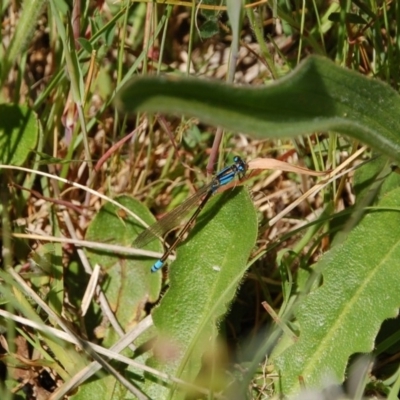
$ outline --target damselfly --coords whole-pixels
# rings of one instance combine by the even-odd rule
[[[133,244],[134,247],[142,247],[156,238],[160,237],[178,225],[180,221],[194,205],[200,201],[200,203],[190,218],[179,233],[172,245],[168,248],[160,259],[152,266],[151,271],[156,272],[162,267],[169,256],[181,241],[192,225],[210,198],[220,187],[230,183],[237,175],[241,180],[247,171],[247,165],[239,156],[234,156],[234,163],[218,172],[211,182],[200,189],[193,195],[184,202],[162,218],[142,232],[136,239]]]

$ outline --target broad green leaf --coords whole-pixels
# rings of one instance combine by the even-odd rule
[[[377,80],[367,78],[357,73],[337,66],[327,59],[311,56],[298,66],[292,73],[272,84],[259,88],[237,87],[211,80],[171,77],[173,76],[134,78],[121,89],[116,103],[125,111],[144,111],[183,114],[196,117],[205,122],[234,130],[256,135],[263,138],[275,138],[290,137],[319,130],[335,131],[356,138],[395,159],[400,161],[400,96],[387,85]]]
[[[71,396],[71,400],[104,400],[108,399],[119,400],[123,400],[131,398],[124,387],[121,386],[112,375],[107,375],[101,370],[98,375],[96,380],[92,380],[81,385],[76,393]]]
[[[22,165],[26,160],[30,152],[35,149],[38,136],[38,130],[36,116],[28,107],[5,104],[0,104],[0,164]]]
[[[62,251],[60,243],[46,243],[37,247],[32,255],[30,262],[33,273],[31,279],[32,284],[37,292],[41,295],[42,298],[46,298],[53,310],[60,316],[62,312],[62,305],[64,297],[64,281],[62,259]]]
[[[370,204],[362,204],[365,206],[372,204],[372,200],[375,200],[375,197],[381,197],[388,192],[400,186],[400,175],[398,171],[392,171],[393,164],[385,157],[381,156],[370,161],[359,168],[355,171],[353,188],[358,202],[366,196],[371,194],[371,199]]]
[[[91,262],[100,264],[106,274],[106,278],[102,288],[118,321],[124,330],[127,330],[138,322],[144,315],[144,307],[147,302],[155,302],[160,292],[161,274],[151,274],[150,269],[155,260],[149,258],[137,257],[129,257],[119,254],[111,254],[105,250],[102,252],[91,250],[89,252]],[[87,240],[96,241],[124,246],[130,246],[137,235],[143,229],[135,219],[120,210],[111,203],[104,205],[89,226],[86,237]],[[114,377],[101,372],[101,378],[92,380],[84,384],[73,398],[78,399],[86,399],[103,398],[127,399],[132,398],[126,390]],[[145,221],[150,224],[154,222],[154,218],[148,210],[139,202],[127,196],[121,196],[115,199],[121,204],[134,212]],[[102,345],[107,347],[115,343],[118,335],[110,328],[105,335]],[[147,246],[148,250],[162,251],[161,246],[157,240]],[[121,373],[132,379],[133,375],[132,368],[125,368]],[[125,355],[132,356],[132,352],[125,350]],[[136,378],[140,377],[135,370]],[[137,356],[136,361],[141,361]]]
[[[205,20],[199,25],[198,31],[202,39],[207,39],[219,33],[220,30],[219,25],[220,11],[199,7],[199,13]],[[220,5],[220,2],[213,0],[202,0],[201,5],[203,6],[212,5],[210,6]]]
[[[257,219],[253,204],[247,191],[243,189],[234,189],[214,198],[200,217],[189,237],[178,249],[176,261],[170,265],[170,287],[153,314],[154,323],[159,333],[159,338],[154,351],[156,356],[150,361],[151,365],[173,375],[192,382],[199,371],[202,356],[207,349],[214,348],[217,331],[217,322],[226,313],[246,270],[248,258],[255,243],[257,232]],[[167,398],[158,385],[152,385],[148,394],[154,399],[163,399]],[[172,355],[167,362],[157,357],[160,351]]]
[[[344,379],[344,375],[348,359],[352,354],[370,352],[374,347],[374,341],[380,326],[385,319],[396,317],[400,303],[400,277],[399,270],[400,248],[400,189],[395,189],[383,197],[374,210],[363,219],[348,235],[345,241],[325,254],[315,268],[323,273],[323,284],[317,289],[310,293],[300,305],[296,313],[300,333],[299,340],[287,349],[275,360],[281,379],[280,384],[284,394],[291,394],[299,390],[299,377],[303,378],[307,388],[323,387],[326,378],[335,378],[341,383]]]
[[[345,18],[346,23],[353,24],[361,24],[366,25],[368,22],[363,18],[359,15],[354,13],[347,13],[342,17],[341,13],[337,12],[329,14],[328,20],[330,21],[337,22],[341,22],[343,17]]]
[[[106,274],[106,281],[103,286],[104,291],[113,310],[121,326],[126,329],[138,322],[143,315],[143,307],[147,301],[153,302],[157,299],[160,289],[160,274],[150,274],[150,268],[154,260],[141,257],[128,257],[123,255],[91,250],[89,252],[92,263],[98,263],[104,270]],[[88,240],[124,246],[130,246],[138,233],[142,229],[132,217],[118,213],[117,207],[109,203],[103,206],[90,225],[87,232],[86,239]],[[144,220],[150,223],[154,222],[154,218],[142,204],[127,196],[120,196],[116,200],[123,205],[133,211]],[[155,241],[147,248],[156,251],[162,251],[159,242]],[[105,345],[111,345],[116,338],[111,332],[109,336],[105,341]]]
[[[217,16],[215,19],[213,18],[208,19],[203,23],[199,29],[202,39],[208,39],[214,36],[219,33],[219,28]]]

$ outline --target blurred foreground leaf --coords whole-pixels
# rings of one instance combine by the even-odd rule
[[[138,111],[163,112],[197,117],[205,122],[265,138],[291,137],[315,131],[334,131],[351,136],[400,161],[400,96],[387,85],[377,80],[367,78],[357,73],[337,66],[326,59],[313,56],[308,58],[291,73],[274,83],[261,88],[235,87],[212,80],[169,77],[141,77],[130,80],[121,90],[117,99],[118,106],[123,110],[131,112]]]

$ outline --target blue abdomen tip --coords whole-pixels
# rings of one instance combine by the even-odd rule
[[[151,271],[152,273],[156,272],[163,266],[164,262],[163,262],[160,260],[159,260],[152,266]]]

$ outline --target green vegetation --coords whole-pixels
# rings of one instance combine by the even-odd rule
[[[24,1],[20,8],[10,1],[2,2],[2,22],[0,132],[2,268],[0,272],[2,355],[0,362],[0,398],[31,398],[31,390],[51,399],[182,399],[186,398],[275,399],[297,396],[304,398],[399,398],[400,368],[396,355],[399,341],[400,179],[397,166],[400,160],[400,47],[400,10],[396,1],[283,1],[244,3],[235,0],[190,2],[167,1],[77,2],[49,1]],[[175,208],[233,159],[235,154],[248,161],[247,175],[212,197],[166,267],[154,275],[149,269],[163,253],[162,241],[156,239],[137,250],[131,243],[144,228]],[[165,233],[169,244],[180,230]]]

